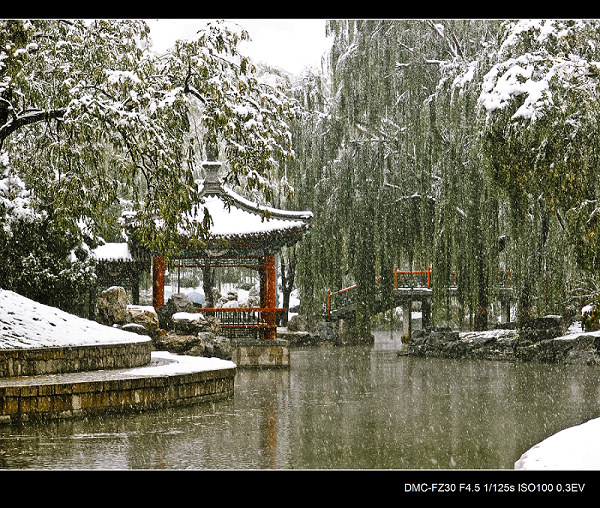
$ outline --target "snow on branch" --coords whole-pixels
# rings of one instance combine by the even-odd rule
[[[66,110],[63,108],[46,111],[32,111],[17,117],[5,123],[4,125],[0,126],[0,144],[12,133],[24,126],[42,121],[46,121],[52,119],[62,118],[64,115]]]

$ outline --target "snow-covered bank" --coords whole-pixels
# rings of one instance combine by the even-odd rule
[[[12,291],[0,289],[0,349],[24,348],[64,347],[80,346],[94,344],[104,344],[145,341],[149,338],[114,328],[109,327],[87,319],[81,318],[55,308],[35,302]]]
[[[600,470],[600,417],[579,425],[565,429],[549,437],[525,452],[515,464],[515,469],[540,470],[544,469],[551,470]]]

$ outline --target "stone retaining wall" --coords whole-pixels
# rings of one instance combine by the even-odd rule
[[[66,347],[53,347],[0,350],[0,378],[7,377],[40,375],[70,372],[77,372],[93,370],[125,368],[141,366],[150,363],[152,346],[150,338],[136,341],[120,343]]]
[[[241,339],[234,339],[232,342],[232,361],[236,363],[239,367],[258,368],[277,367],[289,367],[290,363],[289,342],[281,339],[267,340]]]
[[[235,367],[201,371],[169,376],[144,376],[136,377],[112,375],[104,379],[93,379],[92,373],[88,373],[90,380],[77,379],[77,374],[67,375],[67,379],[57,383],[49,379],[45,381],[37,379],[35,384],[17,381],[0,383],[0,423],[16,423],[27,421],[45,420],[153,409],[193,404],[230,397],[234,390]]]

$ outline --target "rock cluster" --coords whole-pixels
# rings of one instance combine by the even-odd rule
[[[169,317],[174,327],[154,340],[155,348],[179,354],[184,354],[194,356],[217,357],[223,359],[231,359],[232,351],[230,340],[220,335],[221,328],[217,319],[211,316],[204,316],[203,314],[186,312],[178,312]]]
[[[406,344],[406,346],[400,354],[407,355],[456,358],[523,361],[537,361],[553,363],[600,365],[600,332],[585,333],[579,332],[564,335],[566,328],[560,316],[547,316],[531,322],[517,330],[492,330],[484,332],[471,332],[461,333],[447,329],[432,329],[415,331]]]
[[[229,338],[221,336],[221,328],[216,318],[198,313],[192,301],[184,294],[178,293],[172,295],[165,306],[159,308],[157,313],[152,306],[128,305],[126,293],[122,287],[114,286],[102,292],[98,298],[96,319],[103,324],[116,327],[131,332],[151,336],[154,350],[162,350],[174,353],[194,356],[215,357],[231,360],[231,347]]]
[[[124,330],[152,337],[156,337],[159,333],[159,322],[154,308],[150,306],[128,305],[126,292],[121,286],[114,286],[105,290],[98,296],[96,312],[96,321],[105,325],[117,327]]]

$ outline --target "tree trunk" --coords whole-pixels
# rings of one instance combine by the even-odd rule
[[[282,282],[283,304],[285,311],[281,317],[281,326],[287,326],[288,320],[290,296],[294,286],[296,265],[296,249],[292,247],[288,266],[286,271],[286,264],[284,254],[281,255],[281,276]]]
[[[214,287],[215,277],[214,268],[206,267],[202,267],[203,279],[203,288],[205,296],[205,308],[214,308],[215,304],[214,297]]]

